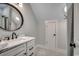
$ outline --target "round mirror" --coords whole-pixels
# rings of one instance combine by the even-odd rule
[[[1,28],[8,31],[13,31],[17,30],[21,28],[23,24],[23,17],[20,11],[14,6],[10,4],[6,3],[0,3],[0,28]]]

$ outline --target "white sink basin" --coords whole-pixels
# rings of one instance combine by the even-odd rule
[[[16,39],[23,40],[25,40],[28,39],[26,40],[31,39],[35,39],[35,37],[31,37],[28,36],[24,37],[20,37]]]
[[[17,40],[25,40],[29,38],[30,37],[21,37],[17,38]]]
[[[0,50],[4,49],[8,44],[7,42],[3,41],[4,42],[0,42]]]

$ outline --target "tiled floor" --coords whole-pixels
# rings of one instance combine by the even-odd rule
[[[52,50],[50,50],[45,48],[37,47],[35,50],[35,56],[66,56],[66,54],[60,51]]]

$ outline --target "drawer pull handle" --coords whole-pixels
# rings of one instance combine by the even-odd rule
[[[24,55],[27,55],[27,53],[24,53]]]
[[[33,47],[28,50],[31,50],[35,47]]]
[[[33,52],[28,56],[32,56],[34,53]]]

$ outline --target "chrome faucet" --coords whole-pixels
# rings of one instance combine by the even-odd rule
[[[12,35],[12,39],[18,38],[17,37],[17,36],[15,32],[13,32]],[[15,34],[15,38],[14,36]]]

